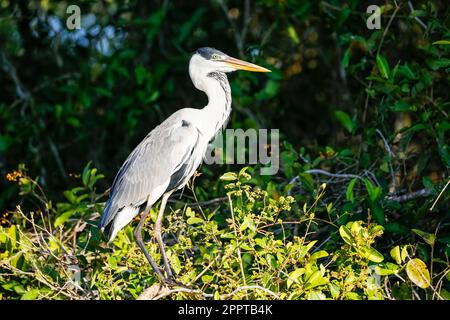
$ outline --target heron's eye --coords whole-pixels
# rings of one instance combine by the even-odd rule
[[[213,53],[211,57],[212,59],[213,60],[220,60],[220,56],[218,54],[214,53],[214,55]]]

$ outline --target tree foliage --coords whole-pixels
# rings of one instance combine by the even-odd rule
[[[58,298],[135,298],[157,280],[133,240],[131,225],[122,231],[109,249],[96,226],[112,179],[127,155],[149,131],[180,107],[202,107],[207,99],[192,86],[187,71],[188,58],[197,47],[209,46],[270,68],[273,72],[264,76],[238,72],[229,76],[233,95],[233,110],[229,126],[236,128],[279,128],[281,135],[281,168],[276,176],[258,176],[258,165],[243,169],[237,165],[203,166],[182,197],[172,200],[165,226],[170,260],[181,281],[193,285],[197,292],[169,292],[164,298],[213,298],[348,299],[446,299],[450,297],[449,150],[449,8],[446,1],[298,1],[294,0],[222,1],[78,1],[82,13],[81,30],[69,30],[66,25],[68,1],[4,1],[0,11],[0,297],[9,299]],[[381,30],[366,28],[368,4],[381,6]],[[160,259],[155,243],[147,243],[156,260]],[[149,241],[153,224],[149,222],[146,230]]]

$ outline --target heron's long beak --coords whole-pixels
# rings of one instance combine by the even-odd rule
[[[238,70],[243,70],[255,72],[271,72],[270,70],[260,66],[241,60],[231,57],[227,57],[224,61],[230,66]]]

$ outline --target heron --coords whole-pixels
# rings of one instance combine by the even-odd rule
[[[198,48],[189,61],[189,75],[195,87],[207,94],[208,101],[207,105],[201,109],[191,108],[184,108],[177,111],[156,127],[140,142],[127,158],[117,173],[110,190],[109,197],[103,210],[99,226],[108,239],[108,243],[112,242],[119,231],[132,221],[138,214],[143,213],[134,232],[135,240],[161,282],[173,284],[175,280],[165,250],[161,232],[164,213],[167,202],[172,193],[183,188],[199,167],[206,152],[208,144],[225,125],[230,115],[232,98],[230,86],[226,74],[238,70],[244,70],[254,72],[271,72],[268,69],[230,56],[216,49],[208,47]],[[142,228],[152,207],[161,198],[159,209],[154,226],[154,236],[161,252],[164,267],[165,275],[152,258],[145,247],[142,237]]]

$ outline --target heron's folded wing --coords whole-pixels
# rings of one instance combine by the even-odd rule
[[[199,131],[192,125],[183,120],[175,119],[168,119],[150,132],[147,136],[133,151],[120,169],[114,181],[110,194],[110,198],[103,213],[101,225],[105,226],[111,221],[118,210],[125,206],[135,206],[140,205],[146,201],[150,193],[156,188],[170,181],[172,175],[178,171],[182,166],[190,161],[192,152],[195,149],[199,139]]]

